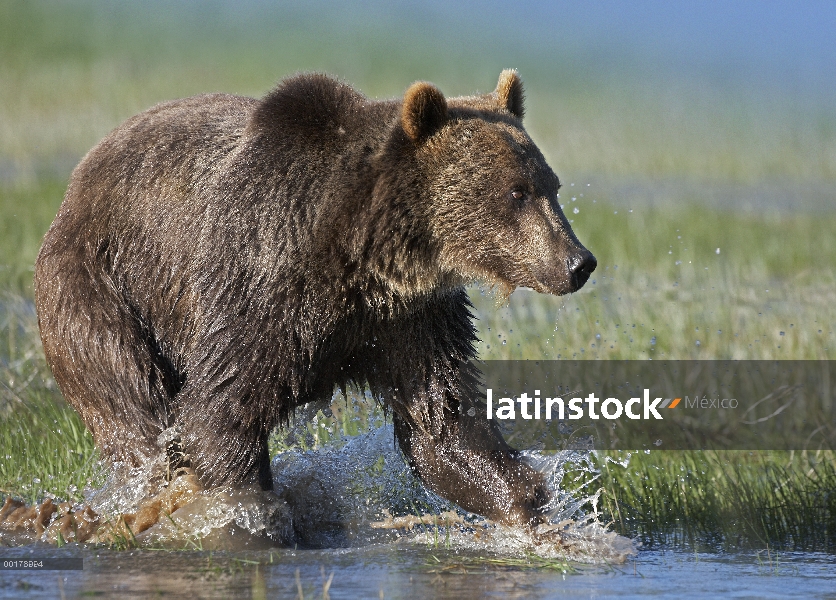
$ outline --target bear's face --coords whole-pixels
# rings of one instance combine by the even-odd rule
[[[522,87],[514,71],[504,71],[495,92],[485,96],[451,100],[449,106],[438,90],[426,84],[415,84],[423,87],[423,98],[407,92],[403,114],[404,122],[417,113],[424,119],[404,128],[416,142],[418,163],[425,166],[430,227],[440,249],[439,257],[444,269],[470,280],[480,278],[509,292],[522,285],[540,292],[560,295],[574,292],[584,285],[597,264],[593,256],[579,242],[562,212],[558,198],[559,180],[522,126]],[[412,113],[408,112],[406,102],[411,101],[420,105]]]

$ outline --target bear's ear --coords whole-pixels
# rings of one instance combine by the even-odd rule
[[[524,114],[524,91],[522,82],[516,70],[510,69],[506,69],[501,72],[496,90],[495,92],[499,101],[500,107],[506,109],[517,118],[522,119]]]
[[[424,82],[417,82],[412,84],[405,94],[402,107],[401,118],[403,129],[414,142],[420,142],[425,140],[443,126],[448,120],[448,109],[446,100],[442,93],[432,84]]]

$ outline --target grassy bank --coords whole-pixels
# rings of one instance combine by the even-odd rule
[[[602,508],[617,530],[638,539],[648,546],[663,544],[713,549],[731,549],[743,547],[836,552],[836,457],[832,451],[813,453],[721,451],[649,451],[645,452],[612,452],[599,454],[596,461],[602,471]]]

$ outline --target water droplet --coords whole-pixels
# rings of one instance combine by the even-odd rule
[[[780,331],[779,334],[780,336],[784,336],[785,334],[785,332],[784,331]]]
[[[650,341],[650,344],[655,347],[657,338],[654,336],[653,336]]]
[[[719,255],[721,251],[719,247],[717,248],[716,248],[715,252],[718,256]]]
[[[700,347],[701,343],[700,340],[696,340],[695,345],[698,347]]]
[[[579,212],[578,206],[577,208],[576,206],[573,210],[574,215],[575,214],[578,214]]]

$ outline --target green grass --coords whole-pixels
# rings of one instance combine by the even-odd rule
[[[812,453],[719,451],[600,452],[595,458],[602,472],[600,482],[605,491],[601,498],[604,512],[618,531],[640,540],[647,545],[666,545],[733,549],[742,548],[778,548],[792,550],[836,552],[836,457],[832,451]],[[629,460],[625,468],[618,462]]]
[[[90,484],[102,482],[102,470],[99,465],[92,438],[75,411],[64,402],[51,376],[41,348],[33,306],[21,297],[3,293],[0,297],[0,424],[0,496],[12,495],[33,503],[48,496],[77,501],[82,499],[81,491]]]
[[[57,213],[67,184],[66,180],[49,179],[30,185],[22,186],[0,185],[0,257],[0,293],[13,293],[25,298],[33,299],[34,293],[32,282],[35,260],[43,237]]]

